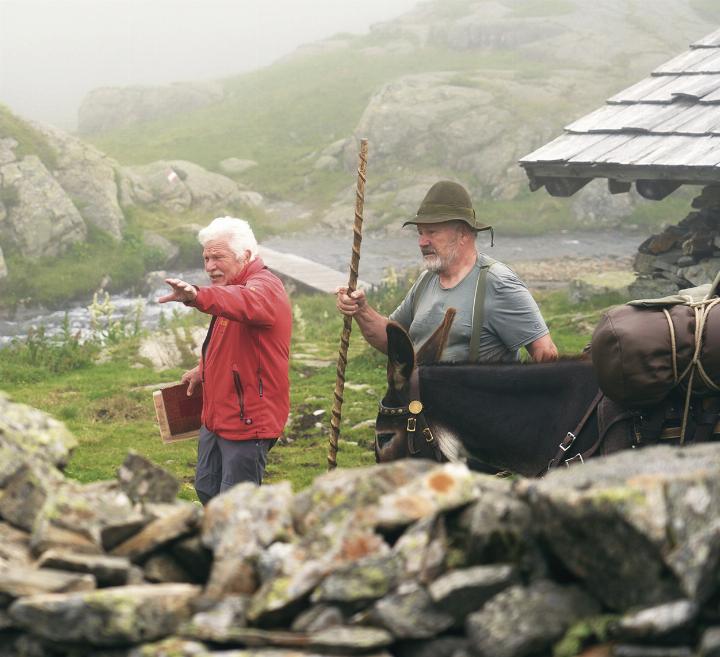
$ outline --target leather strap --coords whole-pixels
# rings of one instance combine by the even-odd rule
[[[599,390],[573,432],[568,432],[558,446],[558,451],[548,464],[547,469],[537,475],[540,477],[558,466],[563,458],[568,466],[572,460],[578,460],[581,462],[593,455],[597,450],[604,438],[605,434],[599,434],[598,438],[594,444],[587,450],[568,459],[564,459],[564,457],[580,434],[585,425],[592,414],[596,409],[603,396],[603,392]]]
[[[476,286],[473,311],[471,320],[472,330],[471,339],[469,345],[469,362],[477,362],[479,359],[479,352],[480,334],[482,329],[484,318],[484,309],[486,293],[486,284],[487,274],[490,268],[496,261],[490,258],[488,263],[481,267]]]

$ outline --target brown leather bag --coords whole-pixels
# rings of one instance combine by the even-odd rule
[[[642,300],[613,308],[604,314],[594,332],[591,344],[592,359],[601,389],[611,400],[630,408],[654,405],[664,400],[673,388],[680,385],[696,394],[718,394],[720,390],[720,299],[716,299],[717,287],[703,286],[709,290],[703,302],[685,295],[655,300]],[[700,343],[696,344],[696,329],[699,321],[702,325]],[[696,348],[699,356],[693,367]]]

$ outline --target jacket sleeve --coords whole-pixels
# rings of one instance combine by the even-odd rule
[[[252,325],[269,327],[275,323],[279,295],[284,293],[284,289],[263,278],[250,279],[245,285],[211,286],[199,287],[196,298],[190,305],[205,313]]]

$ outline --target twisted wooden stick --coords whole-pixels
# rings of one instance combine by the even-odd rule
[[[345,371],[347,363],[347,356],[352,325],[352,317],[345,315],[336,370],[336,380],[334,392],[334,399],[331,418],[331,429],[327,459],[329,471],[337,466],[336,456],[338,448],[345,379]],[[362,139],[360,145],[355,214],[353,233],[353,242],[348,287],[348,295],[356,290],[362,235],[362,228],[367,161],[368,139]]]

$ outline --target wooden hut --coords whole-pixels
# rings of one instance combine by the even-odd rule
[[[695,210],[677,224],[646,240],[640,247],[634,263],[639,278],[631,291],[640,296],[668,293],[712,280],[720,267],[720,29],[694,43],[686,51],[654,70],[650,76],[608,99],[602,107],[567,126],[562,135],[520,160],[528,176],[532,191],[544,188],[553,196],[570,197],[594,178],[606,178],[610,194],[626,193],[633,186],[642,197],[655,201],[663,199],[682,185],[702,185],[702,191],[692,204]]]

